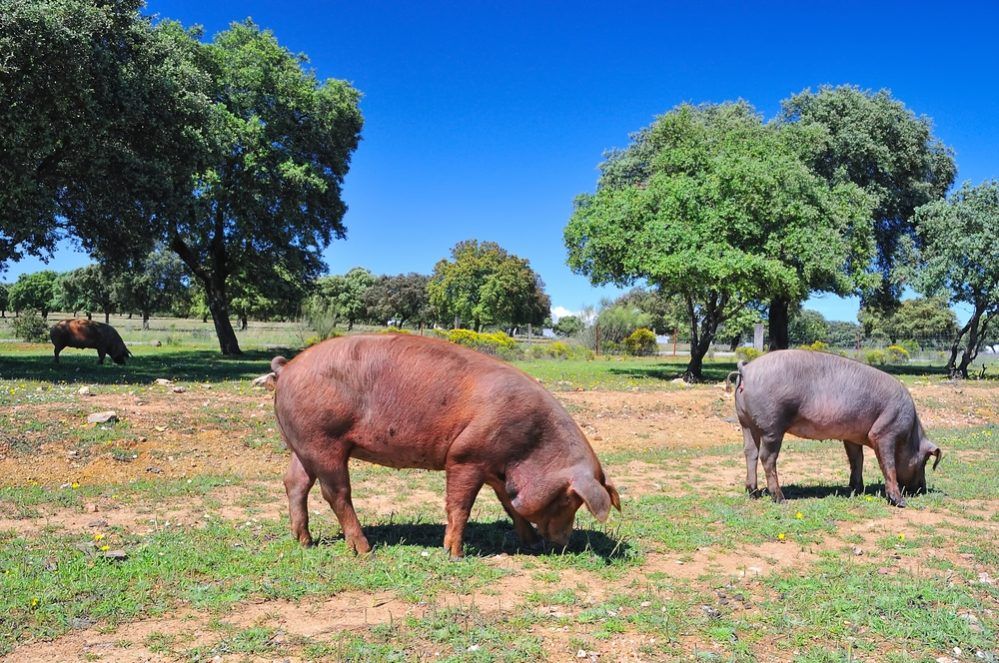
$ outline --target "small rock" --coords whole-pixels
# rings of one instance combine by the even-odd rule
[[[711,606],[706,605],[702,605],[701,609],[704,614],[713,619],[720,618],[721,614],[718,610]]]
[[[978,574],[978,579],[980,583],[988,585],[994,585],[994,579],[986,572],[982,572]]]
[[[58,568],[58,564],[55,560],[50,558],[51,559],[46,559],[44,567],[46,571],[56,571]]]
[[[160,340],[153,340],[152,342],[151,340],[151,345],[154,347],[161,347],[162,344]]]
[[[476,644],[475,644],[468,646],[468,651],[471,652],[479,651],[480,650],[480,646]]]
[[[166,429],[166,427],[164,426],[154,426],[154,429],[158,432],[164,432]]]
[[[640,607],[649,607],[651,604],[651,602],[647,601],[643,601],[640,603]]]
[[[86,386],[80,388],[77,392],[78,395],[83,396],[92,396],[93,394],[90,388]]]
[[[864,550],[857,546],[856,546],[854,547],[853,547],[852,551],[855,556],[860,556],[864,554]]]
[[[576,657],[582,659],[584,659],[588,657],[586,650],[581,649],[577,651]]]
[[[118,420],[117,413],[114,411],[103,411],[101,412],[93,413],[87,417],[87,422],[95,424],[114,423]]]
[[[97,503],[87,503],[84,507],[85,511],[89,513],[97,513],[99,509]]]
[[[70,618],[69,625],[74,629],[84,629],[88,628],[94,624],[90,619],[78,617]]]
[[[141,436],[137,438],[137,443],[146,443],[148,438],[144,436]]]
[[[935,659],[936,663],[960,663],[957,659],[947,656],[942,656]]]
[[[146,472],[157,474],[162,473],[162,469],[158,467],[154,466],[151,466],[146,468]]]
[[[104,558],[114,561],[122,561],[127,559],[127,554],[124,550],[116,549],[104,552]]]
[[[181,386],[175,386],[171,389],[173,393],[185,393],[187,389],[185,387]]]
[[[91,528],[103,528],[108,526],[108,521],[104,519],[96,519],[98,520],[93,520],[87,523],[87,526]]]
[[[166,386],[171,385],[173,384],[171,380],[163,378],[158,378],[155,380],[155,384],[160,385]]]

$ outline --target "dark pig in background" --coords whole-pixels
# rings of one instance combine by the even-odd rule
[[[85,349],[96,349],[99,357],[98,363],[103,365],[105,356],[110,356],[116,364],[124,364],[127,357],[131,355],[117,331],[109,325],[88,319],[68,319],[55,324],[50,331],[50,338],[54,346],[54,362],[59,363],[59,353],[66,347]]]
[[[738,370],[728,376],[736,378],[735,408],[743,431],[747,468],[746,491],[757,495],[757,461],[762,461],[769,492],[776,502],[784,499],[778,480],[777,459],[786,432],[808,439],[840,439],[844,443],[851,470],[850,489],[858,494],[864,491],[862,472],[864,445],[873,449],[885,479],[885,489],[888,500],[896,506],[905,506],[904,493],[914,494],[926,490],[925,467],[930,457],[935,456],[934,470],[942,457],[942,451],[929,440],[918,418],[911,395],[895,377],[862,363],[832,354],[801,350],[784,350],[766,353],[748,364],[740,361]]]
[[[275,411],[281,433],[293,456],[285,478],[292,530],[302,545],[313,543],[308,526],[307,496],[315,480],[338,518],[348,545],[360,554],[371,550],[352,505],[347,463],[351,457],[395,468],[417,468],[446,471],[446,525],[444,546],[454,558],[462,556],[463,535],[474,500],[483,484],[491,487],[513,522],[521,542],[534,545],[540,536],[556,544],[565,546],[571,533],[576,512],[584,503],[599,521],[605,521],[612,505],[620,510],[619,497],[578,425],[547,390],[520,370],[485,355],[442,340],[406,335],[380,335],[336,338],[311,347],[290,361],[278,356],[271,363],[273,374],[260,382],[275,390]]]

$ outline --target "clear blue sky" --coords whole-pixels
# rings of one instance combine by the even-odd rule
[[[204,26],[208,36],[247,16],[275,32],[282,45],[308,55],[319,76],[347,79],[363,92],[364,132],[345,185],[347,240],[333,243],[324,256],[334,274],[361,264],[377,273],[426,272],[460,239],[493,240],[529,260],[546,282],[554,305],[574,310],[617,292],[614,288],[594,288],[566,268],[562,233],[575,195],[594,189],[603,150],[627,145],[628,135],[680,102],[718,102],[744,97],[769,118],[777,112],[780,100],[805,88],[846,82],[873,89],[888,87],[915,112],[933,117],[937,135],[956,150],[960,181],[999,177],[999,3],[838,2],[832,3],[527,2],[302,2],[149,0],[148,12]],[[808,303],[833,319],[855,319],[856,302],[827,296]],[[61,271],[86,263],[86,258],[63,248],[50,265]],[[8,270],[6,280],[39,267],[29,260]]]

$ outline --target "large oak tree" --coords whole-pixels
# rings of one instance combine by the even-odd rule
[[[873,247],[868,225],[869,202],[857,186],[846,182],[833,185],[813,173],[801,156],[821,144],[823,133],[810,127],[766,126],[750,105],[743,102],[699,106],[683,105],[659,117],[651,126],[636,133],[629,148],[609,154],[594,194],[580,195],[564,234],[571,268],[597,283],[629,284],[643,279],[667,295],[679,295],[686,305],[692,353],[685,378],[700,379],[703,359],[721,324],[752,301],[778,299],[801,302],[810,291],[854,292]]]

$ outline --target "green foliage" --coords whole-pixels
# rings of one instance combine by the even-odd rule
[[[436,330],[438,335],[456,344],[471,348],[484,353],[502,357],[512,357],[517,348],[516,341],[502,331],[482,333],[466,329],[453,329],[448,331]]]
[[[861,326],[856,323],[845,321],[827,321],[828,334],[826,339],[829,344],[834,347],[845,348],[854,348],[858,339],[862,334]]]
[[[751,347],[743,346],[736,349],[735,351],[737,358],[749,362],[763,354],[763,352]]]
[[[570,315],[566,316],[562,316],[553,327],[553,331],[559,336],[570,337],[577,335],[585,328],[585,323],[577,316]]]
[[[896,308],[889,312],[872,307],[862,306],[858,312],[858,318],[867,336],[886,338],[893,342],[903,339],[924,338],[928,345],[945,345],[953,338],[957,330],[957,319],[955,313],[949,306],[945,298],[931,297],[905,300]]]
[[[24,312],[12,321],[11,326],[12,331],[15,337],[27,342],[36,343],[41,343],[49,340],[49,326],[41,316],[34,310],[29,310]]]
[[[885,350],[888,357],[888,363],[894,365],[908,363],[910,356],[908,351],[906,348],[899,345],[890,345]]]
[[[720,324],[750,301],[782,297],[799,302],[811,291],[852,292],[863,278],[862,268],[873,250],[868,223],[870,203],[859,187],[848,183],[830,184],[812,172],[805,161],[821,145],[822,133],[807,128],[766,125],[747,103],[698,106],[683,105],[658,118],[652,126],[635,135],[633,144],[625,151],[612,153],[603,167],[596,193],[579,196],[564,234],[571,267],[597,284],[645,279],[663,291],[680,294],[687,308],[692,347],[689,375],[695,378]]]
[[[303,307],[303,315],[308,325],[316,334],[317,342],[333,336],[337,318],[337,312],[335,306],[318,298],[311,298]]]
[[[434,316],[427,291],[429,276],[414,273],[391,276],[384,275],[377,278],[365,291],[363,296],[367,319],[378,324],[386,325],[391,323],[400,327],[408,324],[426,324],[432,322]]]
[[[872,349],[866,351],[864,357],[867,364],[874,365],[886,365],[890,363],[890,356],[884,349]]]
[[[789,338],[792,343],[802,345],[811,344],[818,341],[827,341],[829,333],[829,326],[823,315],[816,311],[809,309],[800,309],[790,316],[789,325]]]
[[[921,251],[909,246],[913,257],[910,266],[904,271],[918,291],[928,294],[946,293],[951,304],[965,304],[973,309],[969,321],[955,335],[948,367],[953,373],[968,377],[968,367],[975,358],[999,319],[999,240],[999,180],[991,180],[974,187],[967,183],[948,200],[934,202],[918,209],[916,215],[917,234],[923,245]],[[959,350],[961,354],[960,363],[955,360]]]
[[[651,316],[634,306],[622,305],[615,305],[602,310],[597,319],[601,341],[614,344],[620,345],[636,330],[640,328],[647,328],[651,323]]]
[[[637,309],[649,316],[647,326],[658,334],[673,334],[678,332],[682,335],[688,333],[690,318],[683,298],[675,295],[666,294],[659,290],[640,288],[634,288],[613,301],[613,306],[626,306]],[[743,324],[743,312],[739,311],[725,322],[739,320],[736,325]],[[722,338],[726,337],[719,332]]]
[[[655,354],[658,350],[658,346],[655,333],[649,329],[645,328],[639,328],[634,331],[627,337],[623,340],[623,346],[628,354],[636,356],[646,356]]]
[[[829,345],[822,341],[814,341],[813,343],[801,345],[798,348],[801,349],[818,352],[829,352]]]
[[[203,153],[210,116],[205,74],[190,59],[189,36],[169,21],[155,25],[140,15],[141,1],[97,2],[86,0],[5,0],[0,15],[0,53],[5,54],[0,74],[0,154],[5,155],[0,188],[0,263],[28,254],[43,255],[52,250],[62,228],[77,236],[86,251],[109,258],[129,255],[136,245],[148,241],[152,218],[171,218],[178,209],[170,203],[175,194],[190,189],[191,178]]]
[[[339,319],[347,320],[349,330],[356,321],[365,317],[366,311],[365,293],[370,286],[375,283],[375,277],[369,270],[356,266],[343,275],[330,276],[319,279],[316,284],[313,306],[318,306],[330,320],[334,327]]]
[[[31,310],[39,312],[44,319],[54,307],[56,302],[56,285],[59,277],[56,272],[48,270],[21,275],[9,290],[10,307],[15,311],[26,311]]]
[[[457,243],[451,250],[452,260],[443,259],[437,263],[427,287],[431,305],[436,309],[442,322],[471,326],[476,332],[486,325],[502,325],[510,328],[528,324],[541,325],[550,313],[550,301],[539,275],[531,269],[529,261],[511,254],[494,242],[481,242],[469,240]]]
[[[898,345],[905,349],[910,355],[917,354],[923,350],[920,345],[917,341],[910,339],[906,339],[908,340],[901,341]]]
[[[781,123],[819,130],[819,139],[804,156],[811,169],[831,184],[851,182],[862,188],[874,204],[869,208],[868,224],[876,240],[880,288],[874,297],[881,307],[900,298],[901,288],[892,275],[901,238],[913,233],[913,212],[919,206],[942,197],[954,180],[956,169],[952,151],[932,134],[931,120],[925,116],[917,116],[886,89],[875,92],[846,85],[837,87],[823,86],[816,92],[808,89],[782,102]]]

